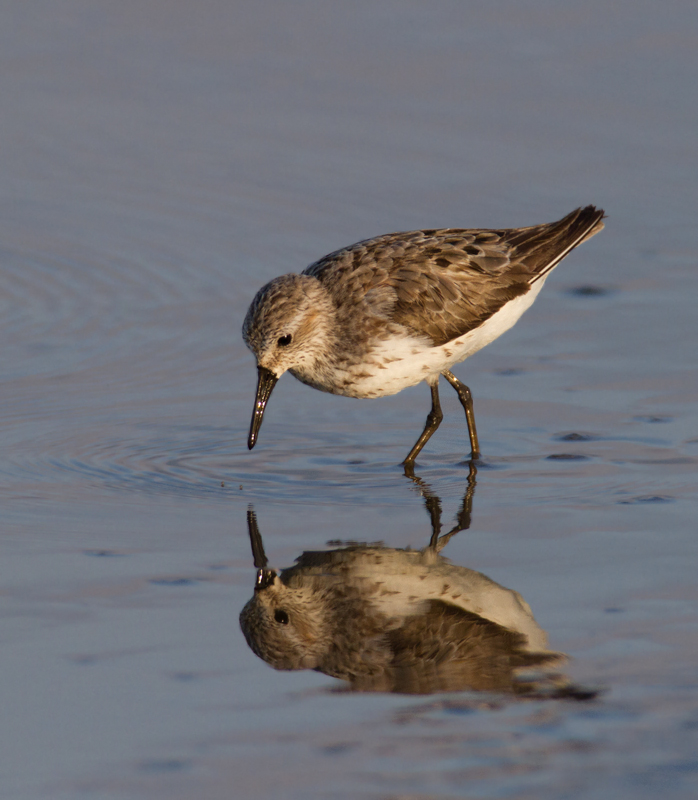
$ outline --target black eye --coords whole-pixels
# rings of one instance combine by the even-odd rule
[[[275,621],[280,624],[285,625],[289,623],[289,617],[286,611],[279,609],[275,611],[274,616]]]
[[[292,334],[288,334],[283,336],[278,339],[278,344],[279,346],[284,347],[290,344],[292,339]]]

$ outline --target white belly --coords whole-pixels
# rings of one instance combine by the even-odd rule
[[[379,589],[370,594],[370,602],[378,612],[390,618],[402,620],[408,616],[425,612],[425,602],[432,600],[439,600],[473,613],[513,631],[524,634],[527,639],[526,649],[533,651],[548,650],[547,636],[537,623],[529,606],[519,593],[501,586],[483,574],[464,567],[454,565],[428,552],[383,549],[378,551],[370,550],[363,556],[359,550],[348,575],[375,585]]]
[[[542,279],[536,282],[527,293],[509,302],[479,327],[441,346],[435,347],[423,338],[405,336],[389,338],[372,349],[364,362],[355,368],[351,387],[350,396],[369,398],[391,395],[422,381],[434,383],[442,372],[472,355],[510,329],[533,303],[546,280]]]

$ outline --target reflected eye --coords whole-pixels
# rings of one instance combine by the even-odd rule
[[[284,347],[290,344],[292,339],[292,334],[288,334],[283,336],[278,339],[278,344],[279,346]]]
[[[289,623],[289,617],[286,611],[280,609],[275,611],[274,616],[275,621],[280,624],[285,625]]]

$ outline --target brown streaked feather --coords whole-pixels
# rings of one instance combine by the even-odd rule
[[[414,334],[429,337],[436,346],[442,345],[478,327],[507,303],[528,291],[532,283],[548,274],[573,248],[602,229],[603,210],[589,206],[575,210],[557,222],[517,229],[480,230],[474,229],[442,229],[389,234],[360,242],[330,254],[307,268],[303,274],[317,277],[335,299],[338,309],[342,308],[342,298],[348,295],[363,299],[366,313],[404,327]]]
[[[559,664],[565,656],[551,651],[533,652],[527,649],[527,638],[522,634],[505,628],[474,613],[438,600],[430,600],[425,603],[424,611],[407,618],[401,626],[384,633],[384,644],[389,654],[384,667],[369,674],[346,675],[340,676],[351,680],[355,688],[412,693],[465,690],[518,692],[527,688],[517,680],[517,670]]]

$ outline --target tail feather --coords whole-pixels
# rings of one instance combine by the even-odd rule
[[[519,260],[530,268],[531,274],[530,283],[532,284],[548,275],[570,251],[603,229],[604,211],[590,205],[575,210],[557,222],[523,229],[510,239],[510,243],[517,248]]]

